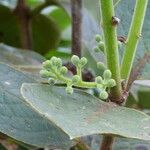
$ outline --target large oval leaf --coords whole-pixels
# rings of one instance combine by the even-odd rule
[[[10,9],[2,5],[0,5],[0,21],[1,19],[0,28],[0,42],[4,42],[5,43],[16,47],[20,47],[21,46],[21,42],[20,37],[19,28],[16,17],[15,17]]]
[[[74,95],[68,95],[64,92],[64,88],[40,84],[29,84],[25,83],[22,87],[21,91],[24,98],[26,102],[38,112],[54,123],[65,131],[69,135],[71,139],[83,136],[94,134],[113,134],[131,138],[134,138],[146,140],[150,140],[150,117],[142,112],[132,109],[117,106],[113,104],[109,104],[99,100],[91,95],[79,90],[75,90]]]
[[[42,54],[44,54],[50,50],[51,49],[56,49],[60,41],[60,31],[57,24],[49,17],[49,18],[41,14],[37,14],[33,16],[32,21],[32,31],[33,43],[33,47],[34,51],[36,51]]]
[[[24,50],[12,47],[2,44],[0,44],[0,62],[4,62],[2,63],[8,64],[27,74],[28,74],[37,80],[43,81],[43,80],[39,75],[39,71],[40,71],[42,67],[41,65],[42,63],[45,59],[44,57],[35,52],[27,50]]]
[[[6,134],[11,137],[28,144],[34,145],[40,147],[50,146],[52,149],[53,147],[66,149],[71,146],[69,145],[71,144],[68,136],[60,129],[56,127],[56,125],[48,121],[45,117],[38,114],[33,110],[30,106],[23,102],[23,98],[20,93],[20,88],[23,82],[35,82],[30,78],[26,75],[6,65],[2,64],[0,64],[0,116],[0,132]]]

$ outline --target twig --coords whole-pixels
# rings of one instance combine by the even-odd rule
[[[81,54],[81,50],[82,44],[81,45],[82,35],[82,30],[81,32],[82,24],[82,0],[71,0],[71,4],[72,16],[72,54],[78,55],[80,58]]]

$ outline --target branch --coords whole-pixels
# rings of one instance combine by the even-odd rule
[[[25,1],[26,0],[18,0],[17,6],[16,7],[14,11],[14,13],[18,20],[20,29],[21,39],[22,48],[26,49],[30,49],[32,48],[31,43],[31,39],[30,24],[30,11],[28,7],[26,6]]]
[[[115,17],[114,11],[113,0],[100,0],[101,9],[101,13],[102,23],[104,37],[105,47],[105,51],[107,58],[107,64],[108,68],[112,73],[112,78],[116,81],[116,85],[113,89],[112,87],[110,99],[110,100],[117,103],[120,103],[121,99],[122,91],[121,85],[120,70],[119,62],[118,45],[116,29],[117,24],[115,24],[114,19],[114,15]]]
[[[144,21],[144,19],[148,2],[148,0],[136,0],[136,7],[135,5],[134,13],[131,25],[128,36],[126,43],[125,51],[122,62],[121,69],[121,77],[124,79],[126,79],[126,86],[128,85],[129,79],[135,55],[138,44],[139,39],[141,36],[142,29]]]
[[[72,16],[72,54],[76,55],[80,57],[81,55],[81,49],[82,43],[81,45],[82,35],[82,30],[81,32],[82,28],[81,30],[82,26],[82,0],[71,0],[71,4]]]

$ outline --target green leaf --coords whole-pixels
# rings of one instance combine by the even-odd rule
[[[43,81],[43,80],[39,75],[39,71],[40,71],[42,67],[42,63],[45,59],[44,57],[35,52],[27,50],[24,50],[12,47],[2,44],[0,44],[0,62],[2,62],[6,64],[10,65],[15,68],[29,75],[37,80]]]
[[[65,10],[65,9],[59,7],[55,7],[55,9],[50,13],[49,14],[50,17],[57,23],[58,27],[62,30],[66,29],[71,23],[71,19],[68,14]]]
[[[33,43],[33,47],[34,51],[38,52],[42,54],[46,54],[45,53],[52,49],[56,49],[60,41],[60,31],[57,24],[49,17],[49,18],[44,15],[40,14],[37,14],[33,16],[32,21],[32,29]]]
[[[1,19],[0,28],[0,44],[1,42],[3,43],[17,47],[20,47],[21,45],[20,35],[19,32],[19,28],[16,17],[15,17],[10,9],[2,5],[0,5],[0,21]]]
[[[27,82],[31,83],[35,81],[28,76],[6,65],[2,64],[0,64],[0,116],[0,132],[1,132],[19,141],[21,141],[28,144],[40,147],[50,146],[50,148],[55,148],[53,147],[66,149],[71,146],[70,145],[71,143],[68,136],[60,129],[54,124],[48,121],[45,116],[42,116],[35,112],[30,106],[25,103],[24,102],[23,97],[22,97],[20,92],[20,88],[23,82]]]
[[[136,100],[136,104],[139,105],[137,106],[143,109],[149,109],[150,107],[150,103],[149,99],[150,95],[150,80],[136,80],[133,85],[130,91],[135,99]]]
[[[122,136],[130,138],[133,138],[145,140],[150,140],[150,117],[142,112],[132,109],[117,106],[113,104],[109,104],[102,101],[80,90],[75,90],[74,94],[70,95],[67,95],[64,88],[63,88],[41,84],[30,84],[24,83],[21,89],[21,92],[24,98],[26,103],[32,107],[38,112],[43,115],[52,122],[56,124],[69,135],[71,139],[83,136],[94,134],[113,134]]]
[[[6,6],[10,8],[15,8],[17,3],[17,0],[1,0],[0,3],[2,5]]]
[[[141,72],[139,77],[142,79],[150,79],[150,75],[149,77],[150,71],[150,62],[149,64],[150,56],[150,25],[149,27],[150,21],[149,17],[150,15],[150,1],[149,1],[146,15],[145,19],[142,33],[142,37],[140,40],[137,51],[135,61],[134,70],[138,69],[138,72]],[[120,25],[118,27],[118,35],[125,36],[126,38],[129,31],[129,28],[131,23],[133,12],[136,0],[128,1],[124,0],[120,0],[122,1],[117,5],[116,10],[117,17],[119,17],[121,21]]]
[[[33,51],[25,50],[12,47],[7,45],[1,44],[0,45],[0,62],[3,62],[10,65],[16,65],[14,66],[21,65],[31,65],[29,66],[33,65],[34,66],[41,65],[42,63],[45,59],[44,57],[37,53]]]

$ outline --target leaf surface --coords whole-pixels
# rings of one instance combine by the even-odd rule
[[[30,84],[24,83],[21,90],[23,96],[26,102],[38,112],[54,123],[67,133],[70,137],[72,139],[83,136],[94,134],[113,134],[122,136],[130,138],[135,138],[145,140],[150,140],[150,117],[142,112],[132,109],[117,106],[113,104],[109,104],[99,100],[91,95],[79,90],[75,90],[74,95],[67,95],[65,92],[64,88],[63,88],[40,84]]]
[[[20,88],[23,82],[36,82],[28,76],[6,65],[2,64],[0,64],[0,116],[0,132],[1,132],[19,141],[39,147],[51,146],[49,147],[52,148],[61,148],[65,150],[69,147],[70,147],[71,143],[68,136],[60,129],[54,124],[48,121],[45,117],[40,115],[33,110],[30,106],[25,103],[24,102],[23,97],[22,97],[20,92]]]

